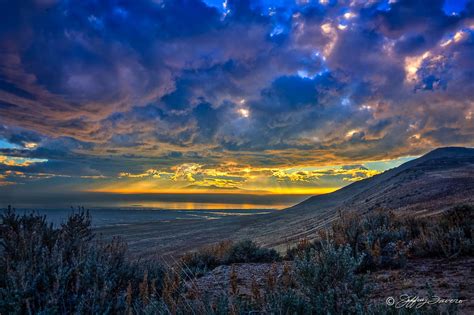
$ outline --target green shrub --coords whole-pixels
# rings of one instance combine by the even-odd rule
[[[47,224],[45,217],[33,214],[18,216],[10,207],[1,217],[0,235],[2,251],[0,261],[0,313],[5,314],[41,313],[50,314],[89,313],[93,314],[122,312],[127,308],[125,296],[129,285],[137,285],[142,279],[141,267],[126,260],[126,244],[118,239],[108,243],[95,240],[90,225],[90,214],[83,209],[70,215],[66,223],[55,229],[51,224]],[[162,268],[156,263],[150,273],[158,278],[162,272]]]
[[[264,313],[273,314],[312,314],[312,309],[310,304],[308,304],[308,299],[303,295],[299,292],[293,289],[289,289],[287,290],[280,290],[272,294],[268,294],[266,297],[266,304],[264,307]]]
[[[379,211],[363,216],[351,213],[340,215],[340,219],[334,223],[328,231],[321,230],[318,240],[311,243],[306,241],[288,250],[286,258],[291,259],[303,255],[307,255],[311,249],[319,249],[319,240],[332,239],[337,246],[350,246],[354,257],[363,254],[363,259],[358,271],[374,270],[384,268],[399,268],[404,266],[408,257],[440,257],[453,258],[458,256],[474,254],[473,232],[474,220],[474,207],[465,205],[456,207],[440,215],[421,218],[407,215],[399,216],[387,211]]]
[[[297,276],[302,290],[308,298],[312,313],[321,314],[364,314],[368,307],[368,289],[365,285],[366,280],[364,276],[355,274],[355,272],[362,261],[362,256],[354,257],[350,246],[336,246],[332,241],[320,242],[321,246],[319,251],[313,250],[309,256],[295,261],[295,267]]]
[[[442,214],[437,218],[429,220],[421,230],[420,236],[414,239],[411,247],[414,255],[426,257],[432,256],[437,257],[453,258],[465,255],[474,255],[474,249],[473,233],[474,223],[474,206],[465,205],[458,206]]]
[[[224,264],[241,263],[268,263],[277,261],[281,259],[280,255],[276,251],[272,249],[262,248],[258,246],[253,242],[249,240],[245,240],[236,243],[230,248],[224,260]]]

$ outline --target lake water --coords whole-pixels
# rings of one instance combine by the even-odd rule
[[[181,220],[217,220],[231,216],[265,215],[278,210],[270,209],[253,209],[249,210],[235,209],[192,210],[185,210],[141,209],[103,208],[98,209],[89,209],[92,219],[92,227],[99,227],[131,224],[164,221]],[[34,212],[42,215],[46,215],[48,221],[52,222],[54,225],[58,225],[66,221],[67,217],[72,213],[73,209],[44,209],[42,210],[35,210]],[[16,209],[17,214],[31,213],[33,210],[26,209]]]

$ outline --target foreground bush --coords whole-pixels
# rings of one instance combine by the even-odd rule
[[[273,250],[261,248],[251,241],[223,242],[184,256],[179,263],[165,269],[155,261],[128,261],[125,243],[117,239],[110,242],[97,240],[91,230],[89,214],[84,209],[72,214],[66,223],[57,228],[47,223],[46,218],[34,214],[18,216],[10,208],[1,216],[0,237],[1,242],[0,273],[0,314],[234,314],[266,313],[273,314],[437,314],[441,312],[436,305],[426,309],[398,310],[384,306],[372,305],[369,300],[370,288],[363,273],[368,269],[400,267],[405,258],[412,256],[454,257],[473,254],[472,240],[473,208],[468,206],[455,208],[437,217],[420,219],[396,216],[391,213],[375,213],[365,217],[344,216],[327,231],[322,231],[315,242],[302,241],[296,248],[289,251],[287,257],[291,261],[281,265],[281,273],[277,274],[277,264],[272,264],[262,288],[253,278],[250,297],[239,294],[237,276],[232,266],[228,287],[219,297],[210,297],[192,285],[195,277],[219,265],[239,263],[264,263],[280,261],[281,257]]]
[[[45,217],[33,214],[18,216],[10,207],[0,218],[2,222],[0,229],[1,248],[0,269],[0,314],[61,314],[82,313],[97,314],[124,312],[129,308],[126,298],[128,286],[137,287],[143,280],[144,271],[143,266],[148,267],[149,280],[153,278],[155,290],[161,290],[159,281],[162,277],[162,270],[160,266],[141,265],[128,262],[126,258],[126,244],[117,239],[107,243],[95,240],[90,226],[91,220],[90,215],[83,210],[74,213],[58,229],[47,223]],[[128,290],[130,297],[139,293]]]
[[[356,273],[357,269],[362,261],[361,257],[354,259],[350,246],[338,247],[328,240],[319,250],[312,250],[303,257],[299,257],[292,263],[285,263],[282,272],[278,275],[275,268],[276,264],[267,271],[264,287],[258,287],[254,278],[250,288],[251,296],[241,295],[238,288],[237,278],[232,267],[227,291],[223,291],[221,296],[207,304],[203,303],[202,299],[193,300],[194,310],[202,310],[204,314],[334,314],[370,314],[372,309],[368,296],[369,290],[364,276]]]
[[[362,256],[355,258],[349,246],[336,246],[333,241],[320,242],[321,247],[317,250],[313,248],[305,254],[296,258],[292,264],[286,263],[280,276],[276,277],[274,273],[270,270],[267,276],[268,278],[263,292],[252,287],[252,298],[246,303],[242,303],[239,296],[230,296],[229,300],[232,306],[237,306],[240,313],[257,312],[268,314],[372,314],[374,309],[369,300],[370,288],[367,284],[365,275],[361,275],[356,272],[362,261]]]
[[[419,236],[415,240],[413,244],[413,252],[419,256],[442,256],[448,258],[453,258],[466,255],[474,255],[474,242],[473,238],[474,218],[474,206],[465,205],[456,207],[444,213],[440,216],[438,224],[427,225],[420,229]]]
[[[251,311],[253,306],[243,301],[228,302],[233,298],[225,294],[218,300],[193,299],[185,284],[194,276],[181,264],[164,269],[159,263],[151,261],[128,261],[127,256],[127,248],[125,243],[118,238],[108,243],[97,239],[91,230],[91,218],[88,212],[81,209],[69,216],[67,222],[56,228],[47,222],[45,217],[35,214],[16,215],[13,209],[9,208],[0,218],[1,222],[0,231],[1,250],[0,267],[0,314],[209,314],[225,314],[236,311]],[[190,266],[196,270],[206,270],[214,266],[242,262],[269,262],[279,260],[280,256],[273,250],[260,248],[250,240],[234,243],[224,242],[188,256]]]
[[[408,215],[399,216],[387,211],[376,212],[365,216],[354,214],[345,214],[328,229],[320,231],[318,239],[314,242],[302,241],[298,245],[287,252],[287,259],[292,259],[313,249],[321,248],[321,240],[332,239],[338,247],[349,245],[355,258],[363,253],[363,260],[358,271],[372,270],[384,268],[398,268],[403,267],[409,257],[429,257],[452,258],[460,256],[474,254],[473,230],[474,224],[474,207],[466,205],[456,207],[439,215],[431,217],[417,218]]]
[[[362,314],[366,313],[369,306],[368,299],[368,290],[364,276],[355,274],[362,261],[363,256],[353,257],[351,248],[347,245],[337,247],[330,241],[321,244],[321,248],[317,251],[313,250],[302,258],[295,259],[296,272],[302,291],[308,299],[311,306],[311,314]]]

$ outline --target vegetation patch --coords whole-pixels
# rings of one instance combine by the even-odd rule
[[[198,251],[186,254],[180,259],[184,266],[184,267],[191,271],[193,275],[198,276],[202,275],[208,271],[213,269],[218,266],[223,265],[228,265],[236,263],[265,263],[281,261],[282,257],[275,250],[259,247],[254,241],[246,240],[237,242],[225,241],[214,245],[202,248]]]
[[[369,300],[372,286],[368,281],[367,271],[402,268],[408,259],[423,257],[442,257],[449,259],[473,255],[472,229],[473,228],[473,206],[460,206],[437,216],[422,218],[402,217],[389,212],[378,212],[365,216],[345,214],[328,229],[319,231],[317,240],[312,242],[303,240],[283,258],[276,251],[260,247],[252,241],[222,242],[185,255],[175,264],[165,267],[157,261],[132,261],[127,258],[127,245],[119,239],[106,242],[95,236],[91,228],[91,216],[83,208],[71,214],[67,222],[56,228],[46,222],[46,218],[35,214],[17,215],[11,207],[1,216],[0,307],[0,314],[246,314],[258,312],[273,314],[431,314],[457,311],[446,306],[432,305],[426,308],[398,310]],[[219,294],[212,296],[198,285],[199,276],[224,267],[227,281]],[[252,274],[246,293],[240,291],[245,266],[261,264],[268,268],[264,278],[258,279]]]

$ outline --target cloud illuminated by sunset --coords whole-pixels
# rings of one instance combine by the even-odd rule
[[[1,5],[0,64],[0,201],[8,202],[20,196],[44,196],[50,193],[92,192],[129,194],[156,193],[315,194],[329,192],[355,181],[367,178],[439,146],[474,146],[474,127],[472,116],[474,109],[474,5],[470,2],[450,0],[417,1],[250,1],[178,0],[118,2],[112,1],[10,1]]]

